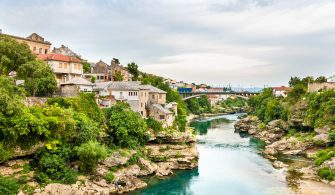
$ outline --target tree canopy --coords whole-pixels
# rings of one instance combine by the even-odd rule
[[[35,60],[35,55],[30,51],[29,46],[25,43],[19,43],[15,40],[5,35],[0,34],[0,75],[7,75],[11,72],[13,71],[17,71],[21,65],[27,63],[27,62]]]
[[[132,78],[133,81],[139,80],[138,79],[140,73],[138,69],[138,65],[134,62],[132,62],[128,64],[127,67],[128,71],[132,74],[133,77]]]

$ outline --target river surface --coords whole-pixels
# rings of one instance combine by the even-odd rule
[[[198,134],[198,139],[197,146],[200,156],[198,169],[182,171],[176,171],[173,176],[162,179],[152,177],[147,179],[148,187],[139,191],[134,192],[130,194],[138,194],[149,195],[153,194],[164,195],[166,194],[179,195],[185,194],[206,195],[281,195],[289,192],[285,178],[285,173],[281,170],[274,169],[270,161],[261,156],[261,151],[264,145],[259,141],[244,134],[244,136],[234,132],[234,123],[237,119],[237,115],[227,115],[225,116],[215,117],[204,120],[197,120],[192,122],[191,126],[195,128]]]

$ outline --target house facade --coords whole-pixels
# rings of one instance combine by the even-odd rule
[[[129,72],[127,68],[123,67],[120,63],[118,59],[114,58],[113,58],[111,62],[111,71],[112,75],[114,75],[118,72],[122,74],[123,77],[123,81],[131,81],[131,74]]]
[[[174,120],[177,113],[177,104],[175,103],[166,104],[166,92],[150,85],[141,85],[140,82],[134,81],[111,81],[107,82],[96,83],[94,87],[94,91],[96,91],[100,97],[99,103],[101,107],[110,107],[113,103],[121,101],[128,103],[133,111],[138,112],[143,118],[152,117],[157,120],[163,123],[164,127],[172,126]]]
[[[328,90],[335,89],[335,82],[325,82],[323,83],[309,83],[308,86],[308,92],[312,93],[313,92],[318,92],[324,90]]]
[[[61,94],[61,96],[66,96],[64,97],[73,96],[78,96],[80,93],[85,92],[93,92],[93,88],[94,84],[81,77],[78,77],[60,84]]]
[[[279,87],[272,87],[272,91],[274,96],[277,97],[287,97],[288,92],[292,90],[292,88],[291,87],[281,86]]]
[[[8,36],[16,40],[17,42],[22,43],[26,43],[29,47],[33,54],[46,54],[50,53],[50,51],[51,43],[47,41],[44,40],[44,38],[36,33],[32,33],[30,36],[23,38],[25,37],[21,37],[12,35],[5,34]]]
[[[82,77],[83,73],[83,68],[82,61],[79,59],[75,57],[70,56],[66,56],[62,54],[58,54],[50,53],[48,54],[42,54],[38,55],[38,58],[47,62],[51,67],[52,68],[56,78],[58,84],[63,83],[72,79]]]

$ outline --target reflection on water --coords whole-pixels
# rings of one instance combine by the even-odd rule
[[[258,140],[245,135],[234,133],[233,122],[237,119],[237,115],[229,115],[224,118],[216,117],[210,120],[194,121],[191,125],[195,128],[198,133],[198,148],[200,156],[199,165],[198,169],[185,171],[177,171],[176,174],[165,179],[151,178],[147,180],[149,186],[143,190],[132,193],[133,194],[205,194],[249,195],[278,194],[287,194],[287,187],[283,171],[274,169],[269,161],[263,158],[260,153],[265,144]]]

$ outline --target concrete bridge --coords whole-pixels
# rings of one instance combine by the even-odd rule
[[[187,100],[193,98],[199,97],[203,95],[225,95],[239,97],[246,99],[247,99],[251,96],[257,95],[260,93],[258,92],[249,92],[245,91],[241,92],[229,91],[219,91],[215,92],[209,91],[211,92],[205,91],[202,92],[198,91],[196,92],[180,92],[178,93],[182,96],[183,100]]]

